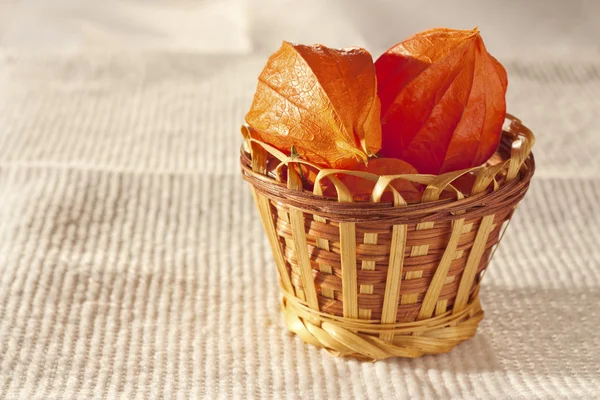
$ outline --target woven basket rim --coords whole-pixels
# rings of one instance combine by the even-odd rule
[[[368,201],[341,202],[334,198],[316,195],[309,191],[289,189],[284,182],[280,182],[273,178],[252,170],[250,154],[242,150],[240,157],[243,178],[253,185],[255,189],[269,198],[289,205],[311,214],[322,216],[337,222],[375,222],[385,220],[400,223],[412,223],[463,218],[466,211],[473,217],[482,216],[490,212],[490,208],[504,208],[518,203],[525,195],[535,170],[535,159],[530,151],[524,156],[515,179],[504,182],[495,190],[489,190],[466,196],[461,199],[453,198],[416,203],[411,203],[399,206],[395,205],[390,202],[380,202],[376,203]],[[519,133],[524,130],[530,132],[521,121],[507,114],[507,118],[512,124],[504,130],[498,152],[506,162],[511,159],[511,146],[520,138]]]
[[[384,201],[376,203],[369,201],[358,201],[351,203],[343,203],[332,197],[318,196],[307,190],[301,192],[287,188],[285,184],[274,179],[251,170],[250,164],[251,160],[247,153],[243,153],[240,157],[240,162],[245,179],[255,184],[256,180],[262,181],[267,184],[279,186],[290,198],[299,200],[308,199],[318,202],[328,206],[334,204],[341,209],[348,208],[346,209],[375,208],[384,211],[398,211],[398,207],[394,207],[391,201]],[[519,184],[519,186],[525,185],[532,177],[535,171],[535,159],[533,154],[531,154],[525,164],[527,168],[521,171],[520,179],[513,181],[504,183],[495,191],[487,191],[467,196],[462,199],[447,198],[423,203],[410,203],[402,206],[402,210],[419,210],[454,204],[458,206],[465,204],[471,204],[475,199],[479,203],[487,204],[494,193],[498,194],[502,194],[512,186]]]

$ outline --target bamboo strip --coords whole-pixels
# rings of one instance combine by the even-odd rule
[[[429,245],[425,244],[426,245],[418,245],[411,247],[410,257],[427,256],[429,249]],[[418,298],[418,293],[412,294],[406,294],[401,297],[401,304],[413,304],[417,302]],[[423,275],[423,271],[408,271],[405,275],[405,280],[415,279],[420,279]],[[424,222],[417,224],[415,229],[418,231],[430,229],[434,227],[434,222]]]
[[[424,298],[417,318],[420,320],[431,317],[436,303],[438,299],[446,278],[448,271],[450,265],[455,256],[456,249],[463,229],[464,219],[459,219],[452,223],[453,226],[451,236],[445,251]]]
[[[400,291],[405,247],[406,243],[407,225],[395,225],[393,228],[388,270],[381,320],[381,324],[396,322]],[[385,341],[390,341],[394,338],[392,334],[383,334],[379,337]]]
[[[356,265],[356,236],[354,223],[339,223],[341,255],[342,279],[343,313],[345,318],[358,318],[357,276]]]
[[[478,267],[485,249],[485,245],[493,227],[494,215],[490,215],[483,217],[478,231],[469,255],[467,263],[460,282],[455,301],[453,312],[455,313],[460,311],[466,306],[471,289],[475,276]]]
[[[252,186],[251,191],[264,228],[274,257],[275,264],[279,274],[280,282],[284,289],[292,292],[293,288],[287,268],[279,240],[275,229],[274,220],[271,209],[269,199],[262,195],[256,192],[255,188]],[[252,163],[252,169],[257,172],[262,174],[266,173],[267,167],[267,155],[265,150],[253,142],[251,146],[253,154]]]
[[[315,239],[316,241],[317,248],[328,251],[330,251],[330,245],[329,240],[319,237]],[[325,297],[332,299],[334,298],[334,290],[330,288],[321,287],[321,294]],[[320,272],[326,273],[328,274],[332,274],[332,269],[330,265],[323,263],[319,263],[319,268]],[[326,223],[326,219],[317,215],[313,215],[313,219],[318,222]]]
[[[281,246],[273,222],[273,217],[271,211],[269,200],[265,196],[255,193],[254,195],[259,214],[271,248],[279,275],[281,284],[286,290],[293,291],[293,288],[282,251]]]
[[[377,241],[378,237],[377,233],[365,233],[364,236],[363,243],[366,244],[377,244]],[[363,270],[367,270],[371,271],[375,270],[375,261],[369,260],[363,260],[362,263],[361,269]]]
[[[377,244],[378,234],[376,233],[364,233],[363,244]],[[375,261],[371,260],[362,260],[361,270],[370,271],[375,271]],[[367,284],[361,284],[359,287],[359,294],[373,294],[374,290],[373,285]],[[371,319],[371,310],[359,308],[359,318],[364,319]]]
[[[292,230],[292,236],[301,272],[304,292],[308,306],[318,311],[319,306],[313,277],[312,273],[312,269],[308,252],[304,220],[304,216],[302,211],[290,206],[290,218]],[[302,183],[295,169],[290,168],[288,172],[288,185],[291,190],[302,190]]]

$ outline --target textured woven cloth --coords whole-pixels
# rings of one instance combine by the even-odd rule
[[[506,62],[510,79],[508,108],[537,134],[536,154],[538,167],[530,192],[518,210],[484,280],[481,296],[486,316],[476,337],[445,355],[367,363],[333,357],[307,345],[286,330],[280,314],[276,270],[246,183],[240,178],[238,162],[239,126],[250,102],[264,57],[174,55],[170,54],[33,56],[0,54],[0,398],[224,398],[594,398],[600,386],[600,157],[600,57],[579,61]]]

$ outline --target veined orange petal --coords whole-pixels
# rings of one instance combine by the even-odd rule
[[[438,174],[483,164],[494,152],[498,146],[506,110],[505,96],[507,85],[506,72],[497,60],[488,54],[477,29],[462,31],[439,28],[420,33],[392,47],[377,60],[376,65],[382,112],[382,156],[400,158],[412,164],[422,173]]]
[[[289,154],[293,147],[300,157],[319,165],[335,168],[351,168],[360,162],[366,162],[368,155],[376,153],[381,148],[380,102],[377,96],[376,76],[372,56],[362,48],[332,49],[321,45],[307,46],[284,42],[281,48],[271,56],[261,74],[252,106],[246,117],[246,122],[255,129],[258,138]]]

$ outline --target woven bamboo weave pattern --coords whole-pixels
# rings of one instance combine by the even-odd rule
[[[478,296],[480,280],[495,248],[518,203],[525,194],[534,171],[534,163],[530,153],[534,135],[510,114],[498,153],[499,163],[437,176],[421,175],[375,176],[366,173],[322,169],[317,176],[313,195],[305,192],[296,165],[303,160],[288,157],[266,144],[248,139],[241,159],[244,176],[253,186],[253,192],[279,271],[283,296],[283,310],[288,328],[308,343],[325,348],[335,355],[374,360],[397,356],[410,357],[447,352],[459,343],[473,336],[483,315]],[[346,173],[377,182],[369,202],[357,203],[337,176]],[[421,203],[408,205],[391,184],[396,179],[404,179],[426,185]],[[455,180],[469,172],[476,176],[473,186],[467,196],[451,185]],[[330,179],[338,194],[338,199],[323,199],[321,182]],[[267,161],[274,157],[281,161],[275,170],[275,179],[268,175]],[[381,203],[382,193],[388,188],[393,192],[393,203]],[[454,198],[439,200],[444,191],[453,192]],[[281,168],[285,168],[287,182],[283,182]]]

